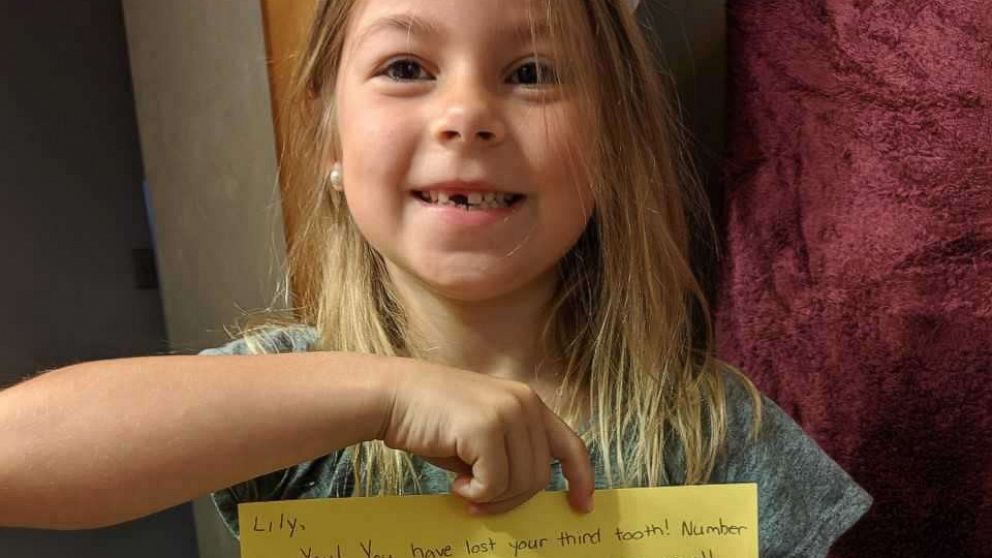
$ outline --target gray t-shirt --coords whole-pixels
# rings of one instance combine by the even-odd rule
[[[753,408],[750,397],[742,385],[728,375],[727,397],[728,409],[728,431],[726,451],[714,470],[709,483],[758,483],[760,556],[767,558],[825,557],[832,543],[865,513],[873,499],[774,403],[764,395],[761,433],[755,442],[749,435]],[[215,492],[212,498],[225,523],[235,537],[239,536],[237,503],[307,498],[347,497],[352,493],[353,481],[351,458],[347,450],[337,450],[323,457],[270,473]],[[270,352],[306,352],[317,339],[314,328],[274,328],[263,340]],[[449,473],[413,456],[424,494],[448,493],[450,484]],[[235,340],[221,347],[202,350],[200,355],[247,355],[250,351],[243,340]],[[594,467],[596,488],[608,488],[601,456],[592,448],[589,453]],[[565,490],[565,482],[559,463],[553,463],[550,490]],[[680,475],[674,466],[667,474],[677,485]]]

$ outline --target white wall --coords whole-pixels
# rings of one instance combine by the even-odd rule
[[[220,344],[227,338],[221,328],[241,314],[239,308],[250,310],[270,305],[285,250],[280,202],[276,182],[276,162],[260,3],[241,0],[123,0],[143,157],[149,187],[168,336],[174,351],[185,352]],[[194,505],[201,558],[237,556],[234,541],[224,529],[210,503],[202,499]]]

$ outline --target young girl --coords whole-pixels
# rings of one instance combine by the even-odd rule
[[[544,489],[566,490],[573,509],[591,510],[594,488],[737,482],[758,483],[761,556],[818,556],[868,508],[871,499],[774,404],[760,396],[744,375],[714,357],[706,303],[687,262],[687,209],[700,205],[699,191],[683,166],[662,84],[627,0],[326,0],[320,4],[299,72],[295,136],[283,159],[303,216],[292,236],[290,278],[299,296],[296,321],[249,329],[231,343],[198,356],[160,356],[83,363],[56,370],[0,393],[0,524],[56,528],[96,527],[132,519],[210,492],[227,525],[238,535],[237,502],[274,499],[449,492],[463,499],[472,514],[506,513]]]

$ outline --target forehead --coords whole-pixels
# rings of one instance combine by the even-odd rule
[[[542,14],[541,5],[545,3],[538,0],[361,0],[356,6],[350,26],[350,41],[356,46],[374,37],[392,34],[410,37],[428,37],[446,39],[458,35],[484,40],[517,43],[521,41],[547,37],[548,33],[546,21]]]

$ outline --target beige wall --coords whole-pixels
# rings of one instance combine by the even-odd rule
[[[258,2],[239,0],[123,0],[143,158],[147,179],[167,332],[174,351],[187,352],[224,342],[223,326],[239,315],[239,309],[256,309],[270,305],[285,251],[280,202],[276,182],[276,163],[261,9]],[[201,557],[238,556],[233,540],[224,530],[210,504],[202,500],[194,504]]]

